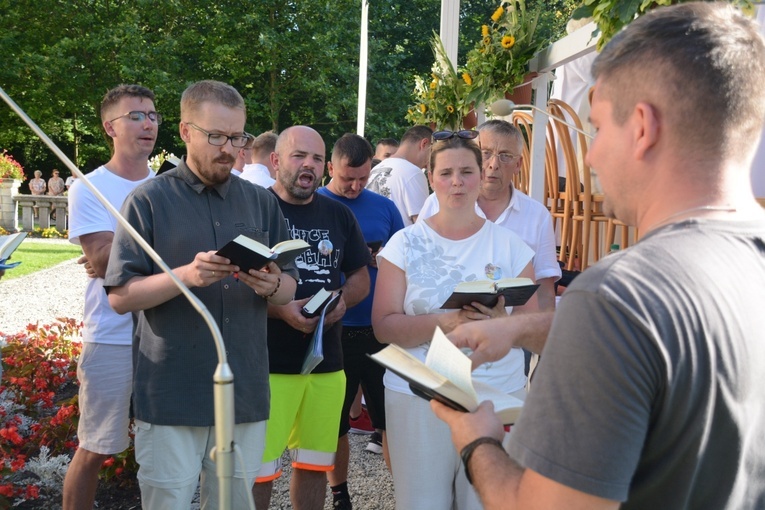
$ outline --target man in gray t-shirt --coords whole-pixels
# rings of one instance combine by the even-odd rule
[[[580,275],[564,294],[545,343],[544,353],[522,416],[511,432],[507,453],[498,441],[503,431],[488,402],[473,413],[459,413],[434,402],[433,410],[452,427],[454,441],[486,508],[584,508],[765,509],[765,313],[765,214],[754,199],[748,174],[765,114],[765,44],[754,24],[727,4],[689,3],[656,10],[635,20],[605,47],[594,63],[591,120],[598,133],[590,146],[588,161],[597,172],[605,193],[604,212],[639,229],[642,239],[632,248],[609,256]],[[509,348],[520,320],[509,318],[458,327],[449,337],[458,347],[472,347],[474,364],[498,358]]]

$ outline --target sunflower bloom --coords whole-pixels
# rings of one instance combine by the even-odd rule
[[[489,27],[486,25],[482,25],[481,29],[482,37],[487,37],[489,34]]]
[[[491,17],[492,21],[496,23],[501,19],[504,13],[504,7],[500,5],[492,15]]]
[[[491,45],[491,37],[487,36],[483,38],[483,44],[484,46],[488,46]]]
[[[419,104],[419,109],[422,114],[426,113],[427,109],[427,107],[423,104]]]
[[[449,113],[454,113],[455,110],[453,106],[448,104],[446,108]]]
[[[473,85],[472,84],[472,79],[470,75],[466,72],[462,74],[462,77],[465,83],[469,86]]]
[[[436,80],[433,80],[430,84],[430,89],[436,89],[438,84]]]
[[[509,49],[513,47],[515,43],[515,39],[512,35],[510,36],[503,36],[501,43],[502,47],[506,49]]]

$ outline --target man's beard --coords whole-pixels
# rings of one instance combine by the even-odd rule
[[[287,191],[289,195],[296,199],[303,200],[309,199],[311,197],[321,184],[320,179],[318,179],[313,175],[313,180],[312,185],[309,189],[304,188],[297,183],[301,175],[308,174],[311,172],[299,172],[288,182],[283,182],[287,180],[287,176],[285,175],[281,183]]]
[[[200,161],[193,157],[189,158],[195,166],[195,167],[204,180],[210,185],[214,186],[225,182],[229,179],[230,171],[236,159],[226,154],[222,154],[211,161],[209,165],[201,164]],[[218,165],[222,165],[227,167],[228,171],[222,171]]]

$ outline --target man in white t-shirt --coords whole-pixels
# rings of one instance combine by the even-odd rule
[[[231,175],[241,176],[245,168],[252,163],[252,147],[255,137],[249,134],[250,137],[249,142],[245,146],[238,149],[236,158],[231,171]]]
[[[550,214],[543,204],[514,189],[511,179],[521,170],[523,135],[511,124],[502,120],[490,120],[478,127],[482,153],[483,176],[479,197],[476,204],[476,214],[512,231],[522,239],[535,253],[533,260],[536,283],[540,284],[537,294],[540,310],[553,310],[555,306],[555,295],[554,284],[561,276],[561,270],[556,258],[556,247]],[[439,208],[435,195],[431,195],[426,201],[417,220],[421,221],[437,213]]]
[[[382,138],[377,141],[375,153],[372,159],[377,159],[382,161],[390,157],[395,153],[399,146],[399,142],[393,138]]]
[[[432,130],[426,126],[414,126],[406,131],[401,140],[399,147],[391,157],[383,161],[372,170],[366,189],[376,192],[392,200],[401,214],[405,226],[412,225],[416,220],[429,193],[427,179],[422,169],[427,166],[430,153]]]
[[[117,221],[81,180],[75,180],[69,192],[70,223],[69,238],[72,243],[82,245],[90,275],[95,275],[88,283],[85,300],[83,347],[78,366],[80,420],[78,428],[79,446],[69,466],[64,483],[63,509],[93,508],[100,467],[109,456],[124,451],[129,445],[129,410],[132,385],[132,314],[119,315],[110,307],[103,283]],[[114,145],[114,153],[109,162],[85,176],[115,208],[119,209],[129,193],[154,175],[148,168],[148,159],[154,148],[161,117],[154,109],[154,92],[140,85],[121,85],[106,93],[101,106],[102,126]]]
[[[267,131],[256,137],[252,145],[252,163],[245,166],[240,178],[244,179],[259,185],[265,188],[271,187],[275,182],[276,172],[271,161],[271,155],[275,150],[276,142],[278,137],[273,131]]]

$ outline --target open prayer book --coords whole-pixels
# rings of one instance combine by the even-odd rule
[[[19,265],[21,261],[6,263],[6,261],[18,247],[27,235],[27,232],[18,232],[20,233],[0,236],[0,269],[4,270],[13,268]]]
[[[474,302],[478,302],[489,307],[495,306],[500,295],[505,296],[505,306],[520,306],[526,303],[540,286],[528,278],[507,278],[496,280],[477,280],[458,283],[452,294],[440,308],[445,309],[459,309]]]
[[[394,344],[389,345],[377,353],[368,356],[408,382],[413,393],[427,400],[435,399],[454,409],[473,412],[483,400],[493,401],[496,413],[505,425],[514,424],[521,413],[523,401],[482,382],[473,380],[471,374],[471,360],[444,335],[440,328],[436,328],[424,363],[404,349]]]
[[[279,243],[270,248],[244,235],[239,235],[215,253],[229,259],[232,264],[239,266],[242,271],[247,272],[251,269],[260,270],[270,262],[275,262],[280,268],[293,261],[301,254],[311,246],[301,239],[288,240]]]

